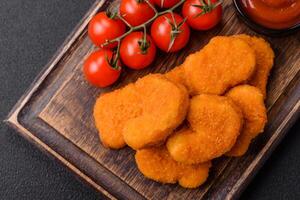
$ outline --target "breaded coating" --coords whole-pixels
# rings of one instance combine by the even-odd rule
[[[206,56],[201,56],[201,51],[195,53],[190,55],[186,60],[190,60],[188,65],[194,66],[192,67],[184,67],[188,61],[186,61],[180,66],[176,67],[172,70],[164,75],[168,78],[175,82],[180,83],[184,85],[189,89],[190,89],[192,94],[206,93],[217,94],[222,94],[224,91],[224,83],[226,88],[239,84],[234,81],[238,79],[233,79],[225,76],[231,73],[230,70],[231,66],[228,66],[228,64],[233,63],[239,63],[235,61],[237,61],[238,55],[237,55],[230,60],[231,56],[229,56],[226,60],[218,57],[222,56],[222,51],[230,53],[235,49],[225,50],[220,50],[215,54],[219,55],[216,58],[215,63],[210,63],[212,60],[199,59]],[[258,88],[262,91],[265,99],[266,97],[266,87],[268,79],[269,74],[273,66],[274,60],[274,53],[269,43],[262,38],[242,34],[240,35],[234,35],[231,37],[240,39],[247,43],[254,52],[255,58],[255,63],[254,72],[250,70],[250,75],[252,72],[252,76],[248,78],[247,83]],[[214,64],[222,67],[223,63],[219,65],[220,61],[227,61],[228,70],[224,66],[222,70],[229,73],[222,73],[224,78],[221,78],[217,84],[217,88],[205,89],[208,86],[214,87],[212,83],[219,79],[218,72],[217,68],[204,68],[208,66],[214,67]],[[219,49],[218,43],[224,43],[223,48],[227,48],[231,46],[231,45],[225,42],[220,41],[215,43],[217,44],[213,47],[210,47],[211,53],[207,53],[205,54],[214,54],[214,51]],[[195,81],[192,80],[188,81],[191,77],[187,74],[194,74]],[[225,37],[214,37],[212,40],[220,40],[220,38],[224,39]],[[208,61],[203,65],[198,68],[199,64],[203,63],[202,60]],[[244,75],[243,77],[247,77],[247,68],[245,68]],[[189,72],[185,73],[185,69],[190,69]],[[242,81],[237,81],[240,83],[245,82],[246,78]],[[240,69],[243,70],[242,65],[240,65]],[[244,60],[244,56],[242,56],[243,60],[246,62],[248,62]],[[214,55],[212,55],[213,59],[215,59]],[[240,48],[237,45],[236,49]],[[209,44],[206,46],[213,46]],[[228,54],[224,55],[228,57]],[[249,62],[250,65],[253,62]],[[241,72],[237,72],[237,75]],[[197,70],[194,71],[195,67]],[[213,80],[210,82],[206,81]],[[204,71],[207,69],[209,71]],[[226,86],[228,84],[231,86]],[[198,63],[198,59],[200,60]],[[200,76],[198,75],[200,72]],[[233,76],[236,74],[232,74]]]
[[[177,162],[171,158],[171,157],[165,146],[160,147],[138,150],[136,153],[135,158],[138,168],[147,178],[152,179],[159,182],[166,183],[174,183],[178,182],[182,187],[189,188],[195,188],[199,186],[205,182],[208,176],[211,165],[210,161],[205,163],[192,165],[185,164]]]
[[[241,108],[245,121],[243,129],[234,146],[226,155],[233,156],[240,156],[244,154],[247,150],[250,144],[252,139],[256,137],[259,133],[263,132],[264,127],[267,121],[267,112],[264,103],[262,92],[257,88],[252,86],[246,85],[242,85],[233,88],[225,95],[230,98]]]
[[[184,69],[186,84],[192,95],[203,94],[223,94],[228,89],[236,85],[247,81],[255,71],[255,55],[253,50],[247,43],[240,39],[233,37],[218,36],[211,39],[209,43],[201,50],[188,56],[182,65]]]
[[[255,54],[256,58],[256,69],[254,73],[248,83],[249,84],[258,88],[262,91],[265,99],[266,97],[266,87],[268,79],[269,74],[273,66],[274,58],[274,53],[269,43],[264,40],[263,38],[253,37],[243,34],[241,35],[236,35],[233,37],[239,38],[243,40],[248,43],[250,47],[254,49]]]
[[[167,78],[173,82],[183,84],[181,85],[186,85],[185,81],[184,68],[182,66],[178,66],[176,67],[170,71],[165,74],[166,78]]]
[[[186,89],[181,85],[172,82],[160,74],[151,74],[139,79],[135,84],[130,84],[120,89],[100,96],[95,105],[94,112],[95,123],[100,135],[100,138],[103,144],[108,147],[117,149],[125,146],[125,142],[131,147],[135,149],[144,148],[144,147],[158,144],[164,141],[169,134],[185,119],[189,101]]]
[[[241,110],[233,102],[230,98],[216,95],[206,95],[204,94],[193,97],[190,102],[190,107],[188,113],[187,120],[189,124],[189,127],[181,129],[180,131],[176,132],[169,137],[167,141],[167,148],[174,160],[185,163],[190,164],[202,163],[218,157],[229,151],[235,143],[237,138],[239,135],[243,125],[243,118]]]
[[[150,75],[138,80],[135,84],[135,89],[140,95],[140,101],[138,102],[143,111],[141,115],[137,117],[129,119],[125,125],[123,131],[123,135],[126,143],[133,149],[138,149],[155,145],[163,142],[184,119],[188,108],[189,100],[188,93],[183,86],[172,82],[160,74],[153,74],[155,75]]]
[[[125,87],[121,89],[116,90],[112,92],[101,95],[97,100],[94,107],[94,117],[96,128],[98,129],[100,138],[104,146],[116,149],[124,147],[126,145],[122,134],[124,125],[129,119],[134,118],[141,115],[142,109],[138,106],[135,105],[139,102],[139,95],[136,91],[133,84],[130,84]]]

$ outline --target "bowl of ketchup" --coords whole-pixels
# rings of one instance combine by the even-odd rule
[[[268,35],[279,36],[288,34],[296,31],[300,29],[300,0],[233,0],[235,6],[238,12],[247,25],[256,31]]]

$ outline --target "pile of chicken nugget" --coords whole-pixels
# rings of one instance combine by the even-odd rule
[[[246,153],[252,139],[262,132],[267,121],[267,115],[264,101],[266,97],[266,87],[269,73],[273,65],[274,53],[270,46],[264,39],[245,35],[234,35],[232,36],[219,36],[212,38],[206,46],[199,51],[188,56],[182,64],[165,74],[149,74],[124,87],[102,95],[97,99],[94,109],[95,124],[99,132],[100,138],[104,146],[114,149],[120,149],[127,145],[136,151],[135,158],[137,166],[141,173],[148,178],[163,183],[177,183],[186,188],[196,188],[205,182],[209,174],[212,160],[221,156],[241,156]]]

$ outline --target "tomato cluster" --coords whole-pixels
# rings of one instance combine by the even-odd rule
[[[89,56],[84,63],[83,71],[87,80],[93,85],[100,87],[105,87],[111,85],[119,78],[121,71],[121,62],[131,69],[142,69],[148,66],[154,61],[157,49],[157,47],[164,52],[175,52],[180,50],[188,43],[190,36],[190,27],[196,30],[207,30],[212,28],[221,21],[222,13],[222,8],[219,0],[121,0],[119,10],[115,13],[101,12],[94,16],[91,20],[88,27],[88,34],[92,42],[100,48]],[[182,16],[173,12],[175,8],[179,7],[182,3]],[[150,36],[147,32],[147,25],[152,24],[150,28]],[[157,7],[161,12],[156,11]],[[130,29],[126,31],[126,27]]]

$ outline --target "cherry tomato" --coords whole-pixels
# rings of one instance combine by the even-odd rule
[[[219,1],[220,0],[206,0],[201,3],[201,1],[197,0],[187,0],[184,4],[182,9],[182,13],[185,18],[187,18],[187,22],[193,29],[200,30],[207,30],[212,28],[220,22],[222,17],[222,6]]]
[[[161,8],[170,8],[172,7],[180,1],[181,0],[153,0],[155,4],[156,5]]]
[[[127,36],[123,39],[120,48],[120,55],[122,60],[124,64],[130,68],[135,69],[141,69],[146,67],[150,65],[153,61],[155,57],[156,51],[156,47],[152,39],[149,35],[146,35],[146,40],[145,40],[143,32],[132,32]]]
[[[97,46],[101,46],[106,40],[111,40],[120,36],[125,33],[126,29],[126,25],[119,19],[113,18],[113,19],[108,16],[105,12],[100,12],[92,18],[89,24],[88,29],[88,34],[93,43]],[[106,46],[107,48],[111,48],[115,47],[118,43],[113,43]]]
[[[132,26],[137,26],[147,21],[152,18],[155,14],[154,10],[149,5],[145,0],[121,0],[120,7],[120,13],[123,18]],[[152,1],[149,2],[152,3]]]
[[[119,78],[121,70],[120,64],[119,60],[116,64],[116,68],[112,67],[111,61],[113,57],[113,53],[111,50],[105,49],[101,49],[94,52],[86,59],[84,63],[83,70],[85,76],[89,83],[90,83],[95,86],[100,87],[104,87],[108,86],[112,84]]]
[[[179,15],[174,13],[174,20],[170,13],[161,16],[156,19],[153,23],[151,27],[151,35],[156,45],[162,50],[168,52],[173,52],[177,51],[181,49],[188,43],[190,35],[190,30],[186,22],[184,22],[182,17]]]

